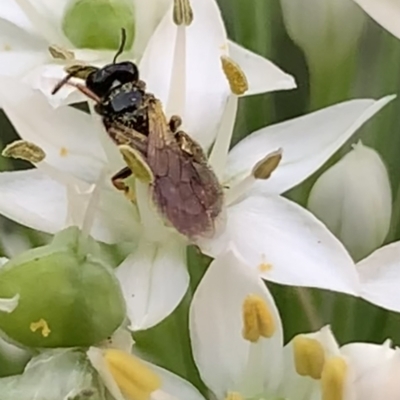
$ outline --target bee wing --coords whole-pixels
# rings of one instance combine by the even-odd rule
[[[181,149],[168,125],[160,103],[157,100],[149,106],[149,131],[147,161],[154,175],[153,190],[153,198],[162,213],[179,232],[191,238],[202,235],[214,229],[214,220],[221,210],[222,206],[222,189],[214,173],[206,164],[202,164],[194,160],[192,156]]]

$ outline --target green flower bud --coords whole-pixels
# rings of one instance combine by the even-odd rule
[[[121,40],[121,28],[126,29],[126,42],[125,49],[130,49],[133,43],[135,34],[135,11],[133,1],[129,0],[72,0],[67,7],[63,18],[62,25],[64,33],[75,47],[80,48],[118,50]]]
[[[6,263],[0,270],[0,298],[7,299],[18,297],[17,306],[12,310],[0,309],[0,328],[12,339],[29,347],[62,347],[89,346],[105,339],[113,333],[125,318],[125,305],[119,284],[112,270],[103,263],[98,245],[92,238],[86,238],[82,244],[82,236],[77,227],[71,227],[57,234],[51,244],[28,251]]]

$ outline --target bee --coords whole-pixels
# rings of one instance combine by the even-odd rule
[[[150,184],[152,198],[160,213],[176,230],[190,239],[210,234],[214,231],[216,219],[221,212],[223,204],[223,192],[222,187],[213,171],[201,146],[186,133],[179,129],[182,122],[180,117],[174,116],[167,120],[160,101],[153,94],[146,92],[146,83],[140,80],[137,66],[129,61],[117,62],[117,57],[122,52],[120,48],[112,63],[100,68],[89,66],[76,66],[69,69],[69,74],[53,89],[53,94],[67,83],[75,87],[95,102],[94,110],[101,116],[105,128],[110,138],[119,147],[128,165],[113,176],[112,181],[117,189],[127,191],[124,181],[132,175]],[[85,84],[68,82],[73,77],[83,79]]]

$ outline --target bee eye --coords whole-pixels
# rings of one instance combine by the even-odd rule
[[[139,74],[136,65],[130,62],[122,62],[115,64],[110,64],[90,74],[86,80],[86,86],[92,91],[100,97],[105,97],[111,89],[128,82],[136,82],[139,78]]]

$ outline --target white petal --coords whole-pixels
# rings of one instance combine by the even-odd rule
[[[104,359],[103,353],[101,349],[94,347],[90,347],[87,352],[87,356],[93,367],[98,373],[103,383],[115,400],[126,400],[124,396],[123,396]]]
[[[98,240],[108,243],[120,243],[126,241],[135,241],[140,231],[140,225],[136,207],[121,193],[116,191],[105,188],[101,193],[101,197],[96,214],[93,226],[91,231],[91,235]]]
[[[32,169],[27,171],[5,172],[0,173],[0,214],[30,228],[49,233],[55,233],[67,226],[68,201],[66,187],[43,173],[37,169]],[[134,207],[122,195],[106,190],[102,190],[99,208],[96,212],[93,226],[90,232],[95,239],[110,243],[120,242],[124,240],[134,240],[139,229]],[[83,220],[88,200],[87,198],[82,198],[77,203],[75,213],[79,216],[78,220]]]
[[[194,357],[201,376],[208,387],[216,394],[217,398],[224,398],[226,391],[238,391],[246,397],[252,397],[259,393],[259,384],[269,386],[277,383],[277,376],[280,372],[280,362],[283,340],[280,318],[272,297],[266,287],[256,274],[239,260],[233,252],[229,251],[220,256],[213,261],[197,289],[193,299],[190,311],[190,332]],[[265,302],[275,321],[276,333],[269,339],[261,338],[256,344],[252,344],[242,337],[243,322],[242,311],[243,303],[246,297],[252,294],[260,296]],[[253,350],[254,345],[258,353],[255,358]],[[247,382],[251,386],[245,388],[242,384]],[[262,392],[265,387],[261,386]]]
[[[162,383],[161,390],[170,396],[176,399],[183,400],[204,400],[204,398],[198,390],[187,381],[183,379],[177,375],[165,369],[141,360],[145,364],[154,371],[157,375],[161,377]]]
[[[138,247],[118,268],[116,273],[121,285],[128,309],[128,316],[131,322],[130,329],[135,330],[146,329],[155,325],[173,312],[180,302],[187,290],[189,283],[189,277],[186,267],[186,250],[183,244],[172,237],[163,243],[152,243],[144,240],[140,242]]]
[[[142,78],[147,82],[149,91],[154,93],[164,103],[164,108],[169,108],[167,103],[171,91],[175,91],[176,95],[181,90],[185,99],[183,117],[183,129],[205,147],[209,146],[214,139],[229,93],[229,87],[225,75],[223,74],[220,57],[227,52],[227,39],[220,13],[215,0],[192,0],[191,4],[194,15],[193,23],[186,30],[186,39],[182,57],[186,57],[186,65],[181,65],[183,60],[176,60],[174,65],[175,46],[178,28],[172,21],[172,10],[166,14],[150,41],[147,47],[140,64]],[[180,85],[171,87],[171,79],[174,67],[186,69],[186,76],[182,76]]]
[[[227,169],[224,182],[236,181],[248,175],[255,164],[267,154],[280,148],[284,149],[282,161],[269,180],[256,182],[254,190],[266,193],[282,193],[300,183],[320,167],[354,134],[357,129],[395,97],[389,96],[377,101],[369,99],[353,100],[338,104],[295,119],[264,128],[250,135],[236,145],[229,154]]]
[[[46,45],[44,41],[37,36],[4,19],[0,18],[0,74],[3,75],[17,76],[25,73],[37,65],[45,61],[48,56],[46,50]]]
[[[345,346],[340,350],[346,357],[350,365],[354,372],[354,384],[357,394],[357,399],[375,400],[380,399],[397,400],[400,395],[400,386],[398,383],[398,376],[397,372],[400,365],[400,354],[390,348],[388,343],[381,345],[366,343],[352,343]]]
[[[296,82],[292,76],[284,72],[267,59],[257,54],[252,52],[233,42],[229,42],[229,52],[232,59],[237,62],[247,77],[249,88],[245,95],[252,95],[279,90],[287,90],[296,88]]]
[[[66,76],[65,68],[68,63],[62,63],[58,60],[53,60],[47,59],[46,63],[42,63],[24,76],[24,82],[33,88],[39,90],[46,97],[48,102],[55,108],[64,105],[76,103],[89,100],[88,98],[78,90],[72,86],[68,85],[64,85],[54,96],[52,93],[53,88]],[[113,59],[115,52],[99,50],[74,50],[73,53],[78,63],[82,63],[89,64],[94,66],[101,67],[108,63]],[[81,83],[80,79],[75,80]]]
[[[365,299],[372,303],[387,309],[400,312],[400,298],[399,294],[400,276],[400,242],[394,242],[377,250],[368,257],[357,264],[357,269],[360,275],[361,287],[361,296]]]
[[[391,188],[388,173],[382,159],[374,149],[366,147],[361,142],[354,146],[352,150],[337,163],[321,175],[312,188],[308,201],[308,208],[341,240],[355,260],[360,260],[382,245],[390,227],[392,204]]]
[[[46,162],[60,170],[74,175],[79,178],[88,182],[95,182],[105,163],[106,159],[98,137],[98,133],[93,123],[90,115],[75,109],[66,107],[54,110],[40,93],[31,89],[27,86],[9,78],[0,77],[0,83],[2,90],[0,94],[0,101],[8,117],[22,139],[32,142],[42,148],[46,154]]]
[[[2,172],[0,175],[0,214],[1,214],[21,224],[37,230],[49,233],[54,233],[62,229],[65,225],[67,209],[66,191],[64,186],[44,175],[39,171],[35,169],[34,170],[10,172]]]
[[[164,15],[170,7],[171,3],[171,0],[152,0],[151,2],[144,0],[135,0],[135,40],[133,45],[135,56],[137,59],[141,57],[152,34]]]
[[[359,283],[354,263],[343,246],[326,227],[309,212],[293,202],[277,196],[264,197],[252,196],[239,203],[228,208],[227,226],[225,232],[218,237],[202,243],[202,250],[214,256],[224,251],[231,240],[240,254],[252,268],[257,269],[260,275],[265,279],[283,284],[323,288],[353,294],[358,293]]]
[[[0,11],[0,18],[12,23],[20,28],[29,32],[34,33],[34,29],[30,21],[15,0],[2,0]]]
[[[400,38],[400,27],[399,23],[400,17],[400,3],[396,0],[353,0],[358,4],[376,21],[386,29],[398,38]]]
[[[67,0],[15,0],[25,15],[33,26],[36,32],[39,32],[42,37],[46,39],[48,43],[56,43],[59,45],[66,45],[70,43],[63,33],[62,28],[61,19],[63,15]]]

